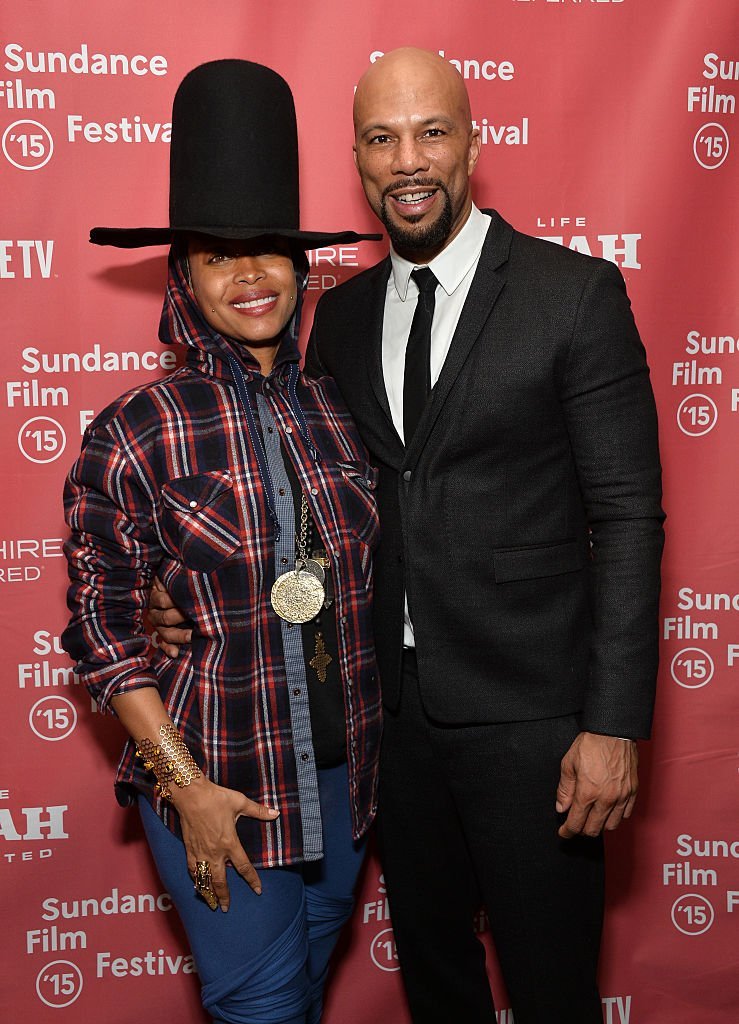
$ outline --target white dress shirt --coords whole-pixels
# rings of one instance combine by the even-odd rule
[[[476,270],[491,218],[473,205],[469,217],[457,235],[428,265],[439,282],[435,295],[435,307],[431,335],[430,371],[432,387],[436,384],[445,360]],[[420,265],[407,261],[391,248],[392,270],[387,283],[382,336],[382,361],[384,381],[394,426],[399,436],[403,440],[403,394],[405,351],[418,296],[418,288],[409,275]],[[405,607],[404,646],[415,646],[406,598]]]

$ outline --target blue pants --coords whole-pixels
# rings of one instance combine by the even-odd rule
[[[365,850],[365,841],[352,841],[346,765],[318,771],[320,803],[323,823],[324,857],[320,861],[286,867],[259,870],[263,893],[258,897],[231,866],[226,869],[231,898],[229,912],[211,911],[195,893],[187,868],[184,844],[165,827],[143,796],[139,804],[146,835],[162,881],[171,896],[183,922],[202,983],[202,1003],[215,1022],[231,1024],[317,1024],[321,1017],[323,988],[332,951],[353,907],[353,891]]]

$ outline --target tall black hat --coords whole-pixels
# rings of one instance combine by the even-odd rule
[[[91,230],[90,241],[96,244],[132,248],[171,243],[173,232],[194,232],[230,239],[241,239],[267,235],[281,235],[303,249],[362,240],[377,240],[382,236],[345,231],[332,233],[300,230],[298,150],[296,117],[292,94],[286,81],[270,68],[244,60],[230,59],[204,63],[187,74],[177,90],[173,103],[170,164],[169,227],[112,228],[96,227]]]

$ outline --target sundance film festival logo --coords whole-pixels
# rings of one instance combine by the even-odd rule
[[[79,685],[79,680],[68,660],[59,638],[46,630],[37,630],[33,635],[32,653],[37,660],[21,662],[17,664],[17,681],[19,690],[29,690],[35,699],[28,713],[29,727],[37,738],[51,742],[63,740],[71,735],[77,725],[77,712],[74,704],[60,689]],[[38,694],[37,690],[47,690],[44,694]],[[63,664],[55,664],[59,659]]]
[[[663,623],[663,641],[679,641],[680,648],[673,656],[670,665],[670,672],[673,679],[683,689],[698,690],[708,685],[715,675],[715,658],[731,670],[739,664],[739,644],[735,642],[738,624],[735,613],[739,613],[739,592],[698,591],[689,586],[682,586],[677,591],[676,610],[682,614],[665,616]],[[726,630],[730,638],[728,642],[723,642]],[[711,613],[711,621],[704,617],[704,613]],[[682,642],[698,640],[698,644]],[[712,649],[713,655],[706,649],[706,645]]]
[[[57,110],[57,92],[45,82],[38,87],[32,80],[32,75],[55,76],[115,76],[139,78],[149,76],[161,77],[167,74],[168,66],[164,55],[153,55],[96,52],[84,41],[74,51],[30,51],[20,42],[11,42],[4,47],[2,73],[18,76],[0,79],[0,108],[23,115],[14,117],[2,133],[1,144],[3,155],[12,166],[23,171],[40,170],[48,164],[56,148],[51,130],[36,113]],[[140,114],[127,112],[124,116],[102,122],[88,120],[84,114],[74,112],[66,115],[66,142],[107,143],[123,143],[170,142],[170,122],[147,122]]]
[[[36,464],[46,464],[58,460],[66,449],[67,434],[57,411],[70,407],[70,392],[66,378],[83,373],[147,372],[158,376],[177,367],[177,354],[169,350],[108,350],[96,342],[90,346],[73,351],[48,352],[36,346],[28,346],[23,349],[20,370],[27,378],[6,379],[4,389],[6,406],[12,410],[44,410],[38,414],[31,415],[20,425],[17,435],[18,448],[25,459]],[[79,409],[74,415],[81,435],[96,415],[93,409]],[[14,243],[0,243],[0,276],[14,276],[10,269],[3,275],[3,254],[8,263],[8,247]],[[49,243],[48,260],[49,267],[53,242]],[[23,245],[25,253],[30,243],[18,243]]]
[[[70,900],[48,897],[42,903],[42,921],[52,921],[138,913],[169,912],[173,907],[168,893],[121,894],[116,886],[102,899],[92,897]],[[131,958],[115,957],[109,952],[97,953],[97,976],[101,977],[108,972],[114,978],[196,972],[191,956],[168,956],[161,948],[157,953],[149,952],[144,956]],[[36,980],[36,993],[44,1004],[53,1008],[65,1008],[77,999],[83,987],[83,975],[77,964],[68,959],[57,959],[45,964],[38,973]],[[56,953],[68,954],[88,950],[88,935],[82,928],[68,929],[53,925],[28,929],[26,933],[25,950],[27,955]]]
[[[736,94],[731,87],[722,83],[739,81],[739,60],[722,58],[717,52],[709,52],[704,55],[701,77],[704,81],[700,84],[690,84],[687,88],[687,112],[703,115],[712,115],[712,119],[705,122],[696,131],[693,140],[693,152],[696,162],[706,170],[715,170],[722,166],[728,157],[730,149],[730,136],[726,126],[718,118],[733,118],[736,112]]]
[[[739,388],[731,386],[731,378],[734,374],[735,357],[739,352],[739,337],[735,334],[707,333],[694,329],[685,333],[683,351],[689,358],[676,359],[672,365],[671,383],[674,388],[688,390],[688,394],[679,401],[676,414],[678,427],[686,435],[692,437],[702,437],[712,431],[718,423],[720,411],[735,414],[739,412]]]
[[[365,926],[380,923],[381,927],[371,939],[369,949],[370,957],[375,966],[384,972],[394,972],[399,970],[399,965],[393,930],[390,921],[390,910],[384,881],[384,877],[381,873],[378,879],[377,890],[378,898],[365,902],[362,911],[362,921]]]
[[[739,891],[733,888],[726,888],[725,875],[730,867],[735,879],[735,865],[739,857],[739,839],[696,837],[689,833],[683,833],[676,837],[674,852],[675,860],[662,864],[662,885],[671,889],[685,890],[676,897],[670,909],[670,918],[677,931],[688,937],[702,936],[710,930],[717,918],[739,912]],[[713,890],[710,899],[701,889]]]

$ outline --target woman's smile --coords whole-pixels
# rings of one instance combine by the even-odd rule
[[[242,315],[259,317],[273,311],[279,299],[279,293],[262,289],[241,295],[230,304]]]

